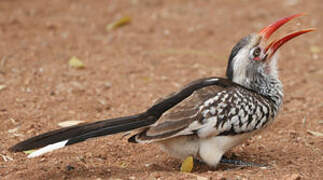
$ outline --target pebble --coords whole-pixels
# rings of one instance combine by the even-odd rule
[[[67,165],[66,168],[67,171],[70,171],[75,169],[73,166],[69,165]]]
[[[298,174],[293,174],[285,176],[284,177],[283,179],[288,180],[301,180],[301,176]]]

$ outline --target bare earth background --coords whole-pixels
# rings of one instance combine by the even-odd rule
[[[0,94],[0,179],[186,179],[273,179],[319,179],[323,177],[323,140],[319,133],[315,136],[307,131],[323,132],[323,60],[322,13],[323,7],[321,0],[276,0],[272,1],[230,0],[226,1],[132,0],[50,0],[0,0],[0,83],[1,87]],[[257,31],[281,17],[305,11],[309,14],[290,23],[277,35],[306,27],[316,27],[317,31],[305,35],[290,42],[281,49],[280,74],[284,84],[285,96],[284,105],[279,116],[270,128],[229,152],[228,155],[238,159],[272,165],[271,169],[229,167],[221,165],[215,170],[203,165],[196,166],[192,173],[179,173],[180,161],[175,159],[160,151],[156,145],[143,145],[129,144],[118,135],[96,139],[65,148],[35,159],[27,159],[25,153],[10,153],[7,149],[16,143],[27,138],[59,127],[57,123],[69,120],[78,120],[89,122],[141,112],[150,106],[154,100],[168,94],[194,79],[212,76],[224,76],[228,56],[234,44],[241,38],[249,33]],[[133,21],[129,24],[107,33],[106,26],[124,16],[130,16]],[[69,66],[67,61],[75,55],[85,63],[85,69],[76,69]]]

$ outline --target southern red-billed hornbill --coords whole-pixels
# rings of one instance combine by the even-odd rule
[[[158,143],[166,151],[176,157],[181,159],[192,156],[214,167],[220,162],[234,162],[222,158],[224,153],[253,135],[271,123],[276,116],[282,103],[283,95],[282,85],[278,77],[276,64],[278,58],[275,52],[286,42],[295,37],[314,30],[310,29],[302,30],[289,34],[282,38],[268,43],[270,37],[280,26],[303,14],[298,14],[283,18],[266,27],[258,33],[253,33],[240,40],[233,48],[229,60],[226,73],[227,78],[210,77],[192,82],[179,91],[160,100],[145,112],[130,116],[77,125],[48,132],[31,138],[17,144],[9,149],[13,151],[23,151],[40,148],[32,153],[27,157],[36,157],[44,153],[93,138],[132,130],[136,130],[133,136],[128,139],[129,142],[140,143]]]

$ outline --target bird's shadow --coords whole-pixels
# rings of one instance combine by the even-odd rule
[[[181,161],[176,159],[168,158],[164,160],[157,163],[149,164],[151,165],[142,169],[138,170],[138,167],[126,167],[126,168],[118,166],[109,166],[102,164],[93,168],[82,167],[78,164],[71,166],[74,168],[66,167],[58,171],[48,171],[46,177],[50,177],[53,179],[67,179],[82,178],[86,177],[89,178],[93,177],[108,178],[114,177],[119,178],[129,178],[129,176],[135,176],[143,171],[150,172],[176,172],[180,171]],[[235,170],[249,168],[258,168],[256,167],[243,167],[231,165],[220,164],[215,168],[213,168],[200,161],[194,161],[194,166],[193,173],[202,173],[210,171],[222,171]],[[242,156],[237,156],[231,153],[225,156],[231,159],[237,159],[250,162],[261,163],[266,164],[265,160],[258,156],[255,158],[251,155],[245,154]]]
[[[236,166],[238,165],[219,163],[218,166],[216,168],[208,166],[206,163],[199,161],[195,161],[194,171],[200,173],[206,172],[209,171],[223,171],[234,170],[252,168],[258,168],[262,166]],[[265,160],[258,156],[255,159],[254,156],[251,154],[244,154],[240,156],[238,156],[234,153],[230,152],[228,153],[226,153],[223,157],[227,159],[236,160],[241,160],[245,162],[249,162],[254,164],[257,165],[264,165],[263,167],[269,168],[270,167]]]
[[[85,168],[77,166],[72,170],[69,170],[65,169],[61,171],[49,171],[45,176],[45,177],[49,177],[52,179],[72,179],[83,178],[94,179],[99,177],[104,179],[109,178],[129,178],[129,176],[137,176],[135,175],[141,172],[136,168],[132,168],[130,167],[124,168],[116,166],[110,166],[108,167],[104,165],[100,166],[96,166],[95,168]]]

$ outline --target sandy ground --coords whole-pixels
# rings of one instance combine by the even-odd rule
[[[287,0],[261,1],[242,0],[215,1],[207,0],[200,1],[158,0],[65,0],[29,0],[0,0],[0,125],[0,179],[186,179],[319,179],[323,177],[323,136],[315,136],[308,131],[323,133],[323,60],[323,26],[322,17],[323,3],[319,0]],[[224,76],[228,56],[234,44],[241,38],[249,33],[258,31],[264,26],[281,17],[300,12],[307,12],[309,15],[292,22],[280,32],[288,32],[305,27],[316,27],[317,31],[303,36],[289,43],[281,49],[280,73],[285,92],[284,105],[279,116],[270,128],[229,152],[227,156],[233,156],[238,159],[272,165],[270,169],[232,167],[221,165],[215,170],[203,165],[196,166],[192,173],[179,173],[180,161],[172,158],[160,151],[156,145],[142,145],[130,144],[120,135],[105,137],[85,142],[33,159],[27,159],[25,153],[13,153],[6,150],[13,144],[40,133],[59,128],[58,123],[70,120],[78,120],[89,122],[141,112],[151,105],[156,98],[164,96],[195,79],[212,76]],[[132,17],[132,23],[107,33],[106,25],[124,16]],[[69,66],[67,61],[74,55],[84,62],[85,69],[76,69]]]

